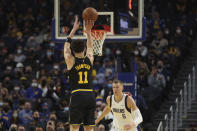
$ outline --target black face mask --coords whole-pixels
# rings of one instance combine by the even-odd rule
[[[46,80],[43,80],[41,84],[43,88],[45,85],[46,87]]]
[[[34,117],[34,120],[37,121],[39,120],[39,117]]]
[[[56,121],[56,119],[54,118],[52,118],[49,120]]]
[[[11,131],[17,131],[16,128],[11,128]]]
[[[64,131],[64,128],[57,128],[57,131]]]
[[[3,108],[5,112],[8,112],[9,111],[9,107],[7,106]]]
[[[157,68],[162,69],[162,66],[160,65],[157,66],[159,67]]]

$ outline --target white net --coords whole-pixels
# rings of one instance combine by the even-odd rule
[[[106,35],[107,32],[104,30],[92,30],[91,32],[93,44],[93,49],[94,55],[102,56],[102,51],[103,45]]]

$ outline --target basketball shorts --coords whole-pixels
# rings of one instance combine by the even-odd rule
[[[77,125],[90,126],[94,126],[95,124],[95,119],[96,101],[95,94],[94,92],[84,91],[79,91],[72,94],[71,94],[69,110],[69,123],[72,125]]]

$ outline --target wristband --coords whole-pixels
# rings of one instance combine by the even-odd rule
[[[72,41],[73,40],[69,37],[67,37],[66,42],[71,43]]]

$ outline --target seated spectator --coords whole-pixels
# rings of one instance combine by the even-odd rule
[[[148,83],[149,87],[146,90],[147,94],[145,95],[148,95],[148,99],[149,101],[153,101],[156,100],[156,104],[154,105],[159,105],[160,101],[161,102],[160,100],[161,94],[163,90],[166,86],[166,82],[165,77],[161,74],[158,73],[158,70],[156,66],[154,66],[153,65],[152,70],[151,74],[148,77]]]
[[[20,111],[19,112],[19,120],[21,125],[24,125],[30,122],[30,120],[31,122],[33,118],[32,117],[31,103],[29,102],[25,102],[24,109]]]
[[[156,11],[154,12],[152,17],[153,17],[150,24],[150,28],[152,33],[153,33],[164,28],[164,22],[160,17],[160,16],[159,12]]]
[[[42,90],[38,87],[38,84],[36,79],[33,79],[32,82],[31,86],[28,88],[25,94],[25,98],[30,101],[31,101],[33,105],[33,109],[34,108],[38,107],[38,105],[41,101],[42,94]]]
[[[46,102],[42,104],[42,110],[40,114],[40,116],[41,122],[46,123],[49,119],[49,117],[51,113],[47,103]]]
[[[9,128],[11,124],[10,122],[12,117],[12,108],[11,110],[10,106],[8,102],[4,102],[3,106],[3,110],[0,112],[0,116],[1,120],[3,123],[3,128],[5,129],[9,129]]]
[[[151,45],[154,49],[154,51],[158,57],[160,54],[161,54],[164,49],[164,48],[168,46],[168,40],[163,37],[163,32],[162,31],[158,31],[157,34],[156,38],[152,41]]]
[[[17,125],[16,124],[12,124],[9,129],[9,131],[17,131]]]
[[[40,116],[38,111],[34,111],[33,114],[33,118],[30,122],[25,125],[25,128],[30,131],[32,131],[36,129],[34,128],[38,126],[44,128],[44,124],[40,121]]]

